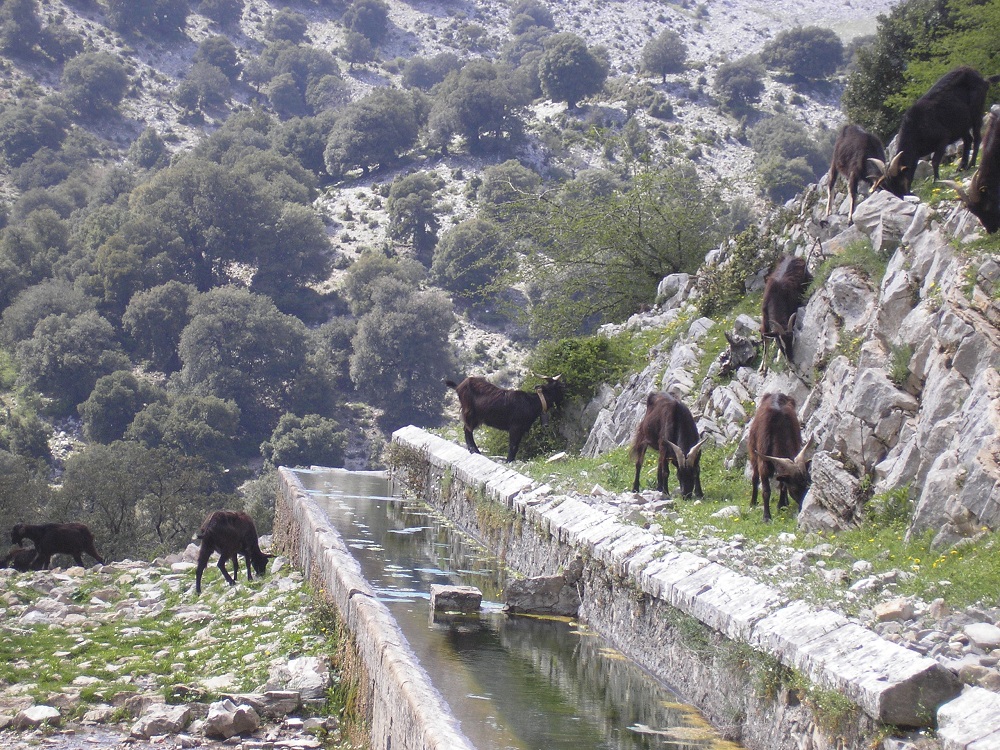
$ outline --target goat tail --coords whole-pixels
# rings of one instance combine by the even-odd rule
[[[458,384],[451,380],[446,379],[445,382],[447,386],[453,389],[457,389],[458,385]]]

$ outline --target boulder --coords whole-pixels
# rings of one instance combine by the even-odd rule
[[[35,705],[18,712],[12,723],[13,728],[17,730],[35,729],[43,725],[58,726],[61,721],[61,715],[58,709],[51,706],[41,705]]]
[[[482,600],[482,593],[477,587],[452,585],[432,584],[430,590],[430,603],[432,611],[459,612],[465,614],[473,614],[478,613]]]
[[[798,520],[799,527],[807,531],[838,531],[857,525],[861,504],[860,482],[826,451],[819,451],[812,457],[811,470],[812,485],[805,498]]]
[[[131,727],[131,736],[147,739],[155,735],[175,734],[184,731],[191,719],[191,708],[187,705],[152,704]]]
[[[236,735],[246,734],[255,731],[260,725],[259,716],[253,708],[247,705],[238,705],[227,699],[211,704],[204,722],[203,730],[207,737],[227,739]]]

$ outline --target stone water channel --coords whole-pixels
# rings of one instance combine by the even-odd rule
[[[458,729],[477,750],[646,750],[717,750],[739,746],[721,740],[694,708],[679,703],[674,694],[593,632],[572,621],[504,614],[500,600],[507,572],[495,557],[424,503],[391,495],[389,481],[381,474],[324,469],[293,472],[307,496],[322,510],[401,631],[409,648],[457,721]],[[472,585],[483,591],[483,608],[478,616],[433,615],[429,609],[431,584]]]

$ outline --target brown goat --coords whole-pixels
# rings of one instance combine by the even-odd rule
[[[751,423],[748,441],[748,450],[752,473],[752,487],[751,508],[757,505],[758,487],[762,484],[763,506],[763,520],[770,523],[770,480],[772,476],[778,481],[780,489],[778,508],[787,507],[790,494],[800,508],[810,483],[809,464],[804,457],[808,445],[803,445],[800,425],[796,412],[796,401],[783,393],[768,393],[763,396]]]
[[[33,542],[36,556],[32,565],[36,570],[49,567],[52,554],[65,554],[73,557],[77,565],[83,566],[82,553],[86,553],[102,565],[104,560],[96,549],[93,534],[85,524],[76,522],[65,523],[27,524],[19,523],[14,526],[11,533],[12,544],[21,545],[24,539],[29,539]]]
[[[646,413],[636,430],[631,446],[630,454],[636,465],[633,493],[639,491],[641,470],[646,451],[650,448],[658,452],[657,491],[668,495],[669,464],[673,463],[677,468],[677,476],[683,497],[703,497],[700,481],[700,452],[707,438],[699,441],[698,430],[690,410],[679,400],[665,393],[652,393],[647,396]]]
[[[988,123],[982,147],[982,159],[979,168],[973,177],[967,190],[954,181],[943,181],[957,191],[966,208],[978,218],[987,233],[991,234],[1000,230],[1000,126],[1000,118],[997,107],[988,116]]]
[[[768,339],[775,339],[778,351],[784,354],[789,363],[793,363],[793,332],[797,311],[804,301],[806,291],[812,279],[804,259],[785,255],[778,262],[767,278],[762,303],[762,320],[760,329],[762,338],[762,358],[760,370],[765,373],[768,368]]]
[[[267,561],[274,556],[261,552],[255,525],[252,519],[245,512],[221,510],[211,513],[203,523],[197,535],[201,540],[196,572],[196,592],[200,595],[202,575],[212,554],[217,551],[220,556],[217,566],[230,586],[235,585],[239,574],[239,564],[238,555],[243,553],[246,563],[248,580],[252,580],[252,568],[260,577],[265,574]],[[234,572],[232,577],[227,571],[226,564],[229,559],[233,562]]]
[[[36,551],[33,547],[26,548],[14,547],[5,555],[0,559],[0,568],[11,568],[20,572],[26,572],[35,569],[39,569],[36,563],[37,556]]]
[[[863,180],[873,185],[879,176],[879,170],[870,159],[885,162],[886,158],[884,148],[880,140],[857,125],[845,125],[837,137],[828,174],[828,200],[826,212],[828,218],[831,213],[834,194],[838,175],[843,175],[847,181],[850,200],[848,224],[852,224],[857,200],[858,183]]]
[[[520,390],[500,388],[481,377],[468,377],[458,384],[449,380],[445,382],[449,387],[455,389],[459,399],[466,446],[471,453],[480,453],[472,432],[478,427],[484,425],[508,432],[508,463],[513,461],[521,441],[536,419],[541,415],[543,425],[547,423],[549,411],[560,404],[565,396],[565,385],[558,376],[545,378],[544,385],[536,386],[534,395]]]

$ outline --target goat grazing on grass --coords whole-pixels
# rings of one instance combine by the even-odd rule
[[[7,554],[0,558],[0,568],[11,568],[20,572],[26,572],[38,568],[35,563],[36,559],[36,550],[32,547],[27,548],[15,547],[9,550]]]
[[[986,232],[991,234],[1000,230],[1000,108],[995,107],[989,115],[986,133],[982,147],[982,160],[967,189],[954,181],[943,181],[955,189],[967,209],[979,219]]]
[[[652,393],[647,396],[646,413],[636,430],[631,446],[630,455],[636,464],[633,492],[639,492],[641,470],[647,448],[658,451],[657,490],[668,495],[669,464],[673,463],[677,468],[677,475],[683,497],[703,497],[700,481],[700,453],[706,438],[699,441],[698,430],[690,410],[675,397],[663,393]]]
[[[77,565],[83,567],[82,553],[86,553],[100,564],[105,562],[96,549],[93,534],[85,524],[76,522],[64,523],[27,524],[19,523],[14,526],[11,533],[12,544],[21,546],[24,539],[30,539],[34,545],[35,557],[32,566],[35,570],[49,567],[52,554],[64,554],[72,556]]]
[[[797,311],[804,301],[806,291],[812,279],[804,259],[786,255],[781,258],[767,278],[762,303],[762,320],[761,324],[762,348],[762,358],[760,370],[766,373],[768,366],[768,340],[772,338],[776,341],[777,348],[786,358],[790,365],[793,361],[793,332]]]
[[[565,395],[565,385],[558,376],[545,378],[546,383],[535,387],[533,394],[515,389],[505,389],[494,385],[481,377],[467,377],[459,384],[449,380],[445,383],[456,391],[460,404],[466,446],[471,453],[480,453],[472,432],[482,425],[509,432],[507,463],[514,460],[521,441],[536,419],[541,416],[543,425],[547,424],[549,411],[561,403]]]
[[[752,473],[752,488],[751,507],[757,506],[758,488],[762,484],[763,506],[763,518],[765,522],[771,522],[770,501],[770,480],[773,476],[779,482],[780,492],[778,508],[787,507],[789,494],[795,500],[800,509],[810,482],[810,467],[804,456],[808,445],[803,445],[800,425],[796,412],[796,401],[783,393],[767,393],[762,398],[751,423],[748,441],[748,450]]]
[[[856,203],[859,182],[863,180],[874,186],[881,172],[876,166],[877,162],[885,162],[886,158],[884,148],[880,140],[857,125],[844,125],[837,138],[828,174],[828,201],[825,216],[830,217],[838,175],[843,175],[847,181],[850,200],[848,224],[852,224]]]
[[[993,83],[1000,82],[1000,75],[985,78],[975,70],[966,66],[960,66],[946,73],[904,113],[899,130],[896,154],[888,165],[879,160],[872,160],[882,173],[874,187],[883,187],[899,197],[909,194],[918,159],[931,153],[934,179],[939,179],[939,166],[949,145],[960,139],[964,142],[960,169],[975,165],[980,144],[982,119],[988,90]]]
[[[235,585],[239,574],[239,564],[238,555],[243,553],[246,563],[248,580],[253,580],[251,567],[260,577],[265,574],[267,561],[274,556],[261,552],[255,525],[252,519],[244,512],[222,510],[211,513],[203,523],[197,535],[201,541],[196,572],[196,593],[200,594],[202,576],[212,554],[217,551],[220,556],[217,565],[226,580],[231,586]],[[232,577],[227,571],[226,564],[229,559],[233,562],[234,572]]]

